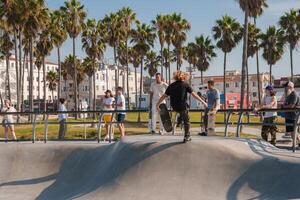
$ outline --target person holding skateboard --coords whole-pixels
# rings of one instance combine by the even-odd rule
[[[183,142],[186,142],[191,140],[190,135],[190,126],[188,113],[187,106],[188,108],[187,101],[187,93],[189,93],[195,98],[199,101],[203,103],[206,107],[207,105],[192,89],[190,86],[186,81],[188,78],[188,73],[183,72],[179,70],[175,72],[174,72],[173,76],[174,82],[168,86],[168,87],[157,103],[156,106],[157,110],[160,111],[159,105],[168,97],[170,97],[170,100],[171,106],[175,112],[179,113],[180,116],[183,121],[184,125],[184,138]]]
[[[123,94],[123,88],[121,87],[117,87],[116,96],[116,108],[117,110],[122,111],[126,110],[126,105],[125,98]],[[119,112],[121,113],[117,113],[117,119],[118,127],[121,135],[121,139],[123,137],[125,137],[125,129],[124,124],[126,113],[124,112]]]
[[[205,109],[204,118],[204,129],[205,131],[201,133],[198,134],[201,136],[207,136],[208,134],[208,120],[210,114],[210,121],[214,122],[215,115],[220,106],[220,94],[218,90],[214,87],[214,82],[213,80],[209,80],[208,83],[208,89],[206,93],[207,101],[207,108]]]
[[[162,123],[160,116],[157,111],[156,106],[157,103],[161,97],[165,92],[168,86],[168,84],[162,81],[161,75],[160,73],[156,73],[155,76],[155,82],[152,83],[150,89],[150,110],[151,114],[150,127],[150,133],[155,135],[156,131],[157,114],[159,118],[159,123],[160,129],[159,133],[162,135],[163,135],[165,131],[163,126]],[[166,103],[165,100],[161,103]]]

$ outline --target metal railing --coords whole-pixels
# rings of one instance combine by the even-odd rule
[[[44,142],[46,143],[48,140],[48,129],[49,125],[54,124],[61,124],[61,122],[57,121],[49,121],[49,115],[68,114],[98,114],[98,121],[76,121],[70,122],[66,121],[64,124],[93,124],[97,123],[97,135],[96,139],[98,143],[102,140],[101,136],[102,126],[104,124],[103,117],[104,113],[112,113],[112,120],[116,114],[121,112],[124,113],[148,113],[150,110],[144,109],[142,110],[126,110],[118,111],[120,110],[106,111],[64,111],[42,112],[0,112],[0,116],[7,115],[14,115],[31,116],[31,122],[19,122],[11,123],[9,124],[22,125],[32,125],[32,137],[31,139],[33,143],[36,141],[36,129],[37,125],[44,124]],[[296,109],[262,109],[256,112],[252,109],[222,109],[218,110],[218,113],[226,113],[226,119],[222,122],[216,122],[216,124],[220,124],[225,125],[224,137],[228,137],[228,132],[229,125],[236,125],[236,132],[235,136],[240,138],[241,134],[241,127],[244,125],[254,126],[271,125],[263,122],[243,122],[243,115],[251,113],[272,112],[296,112],[295,124],[290,124],[274,122],[272,125],[289,125],[294,126],[295,132],[292,147],[294,153],[296,149],[298,130],[300,115],[300,109],[298,108]],[[112,143],[112,126],[118,122],[111,120],[109,124],[109,142]],[[192,113],[203,113],[206,111],[203,109],[190,109],[189,112]],[[237,122],[229,122],[233,114],[237,114],[238,118]],[[174,127],[174,131],[177,124],[176,116],[172,118],[172,123]],[[42,121],[38,121],[37,118],[38,115],[45,115],[45,119]],[[137,121],[124,121],[125,124],[133,123],[137,123]],[[193,124],[203,124],[202,120],[199,120],[199,122],[190,122]],[[140,123],[148,123],[148,121],[140,121]],[[176,133],[173,131],[173,136]]]

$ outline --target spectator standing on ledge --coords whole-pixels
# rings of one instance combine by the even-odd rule
[[[184,140],[182,141],[186,142],[191,140],[190,135],[190,125],[188,112],[187,107],[187,93],[189,93],[195,98],[206,106],[207,106],[205,102],[194,92],[190,86],[186,81],[188,78],[188,74],[179,70],[175,72],[174,71],[173,79],[176,81],[169,85],[166,91],[162,96],[157,103],[156,107],[158,111],[160,111],[159,106],[169,95],[170,97],[170,102],[172,107],[174,111],[180,114],[180,118],[183,120],[184,126]]]
[[[162,81],[161,75],[160,73],[156,73],[155,76],[155,82],[152,83],[150,89],[150,108],[152,113],[151,118],[151,131],[150,129],[151,134],[155,134],[156,132],[157,115],[158,115],[159,121],[160,131],[158,132],[162,135],[163,135],[165,131],[164,130],[163,125],[158,112],[157,113],[156,105],[159,100],[163,95],[165,92],[168,86],[168,84]],[[166,103],[165,99],[162,103]]]
[[[112,94],[111,90],[106,90],[105,92],[105,96],[103,102],[103,110],[106,111],[113,111],[114,109],[115,100]],[[106,135],[104,139],[107,140],[109,139],[109,126],[112,120],[113,120],[112,115],[112,113],[108,112],[106,113],[104,113],[103,118],[104,124],[105,122]],[[113,139],[113,127],[112,130],[112,138],[110,139]]]
[[[285,101],[282,107],[285,108],[291,108],[296,109],[299,104],[299,97],[297,93],[295,92],[294,87],[294,83],[290,81],[285,84],[286,94],[286,96]],[[296,115],[297,114],[296,111],[294,112],[286,112],[285,116],[286,130],[287,134],[290,135],[291,135],[292,139],[294,139],[295,129],[294,131],[294,126]],[[300,140],[299,136],[297,136],[298,145],[300,146],[299,140],[300,142]]]
[[[8,140],[8,134],[9,128],[14,140],[17,140],[16,133],[15,135],[14,123],[13,125],[14,121],[12,114],[6,114],[3,116],[2,125],[4,127],[5,135],[5,139]],[[4,102],[4,106],[1,112],[16,112],[16,110],[12,105],[10,100],[5,100]]]
[[[209,80],[208,83],[208,89],[206,93],[207,103],[207,108],[205,109],[204,118],[204,132],[198,134],[202,136],[207,136],[208,134],[207,130],[208,124],[208,113],[211,111],[216,111],[219,109],[220,105],[220,94],[218,90],[214,87],[214,82],[213,80]]]
[[[59,126],[59,133],[58,138],[59,140],[63,140],[64,139],[67,128],[66,119],[67,121],[67,113],[60,113],[58,114]],[[65,106],[65,100],[64,98],[60,98],[59,101],[59,107],[58,111],[62,112],[67,111],[66,107]]]
[[[123,94],[123,89],[122,87],[118,87],[116,93],[116,109],[119,111],[126,110],[126,105],[125,98]],[[122,138],[123,137],[125,136],[125,131],[124,122],[126,114],[125,112],[121,112],[117,113],[117,119],[118,127]]]
[[[267,123],[262,126],[261,135],[262,139],[266,141],[268,141],[268,136],[270,132],[271,135],[271,139],[270,143],[275,146],[276,144],[276,134],[277,128],[274,122],[276,118],[277,114],[276,112],[269,111],[265,111],[267,112],[264,112],[264,116],[263,123]],[[275,95],[276,93],[274,90],[273,86],[269,85],[266,88],[266,94],[264,98],[263,99],[263,103],[260,107],[259,109],[276,109],[277,107],[277,99]]]

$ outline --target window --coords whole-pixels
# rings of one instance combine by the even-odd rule
[[[105,74],[102,74],[102,80],[105,81]]]
[[[37,86],[36,90],[39,91],[38,87]]]
[[[103,84],[102,89],[103,90],[105,90],[105,86]]]
[[[239,87],[239,83],[237,82],[235,82],[235,87]]]
[[[85,86],[85,91],[88,91],[88,86]]]
[[[226,83],[226,88],[229,88],[230,87],[229,83]]]
[[[63,87],[63,91],[66,91],[66,87]]]
[[[99,90],[99,86],[97,84],[96,89],[98,92]]]
[[[15,64],[16,63],[11,63],[11,68],[14,68]]]
[[[36,81],[39,81],[39,77],[38,78],[37,76]]]
[[[97,72],[96,76],[96,80],[99,80],[99,74]]]
[[[257,82],[253,81],[252,86],[255,87],[256,87],[256,83]]]
[[[253,92],[253,97],[257,97],[257,92]]]
[[[47,66],[47,71],[49,71],[49,66]]]

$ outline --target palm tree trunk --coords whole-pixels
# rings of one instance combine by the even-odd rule
[[[161,43],[160,55],[161,53],[161,75],[163,78],[163,65],[164,61],[163,52],[163,46]],[[165,79],[166,81],[166,78]]]
[[[45,58],[44,56],[42,63],[43,61],[42,65],[43,63],[43,89],[44,99],[43,97],[44,101],[44,105],[43,110],[45,112],[47,111],[47,102],[46,104],[47,94],[46,79],[46,69],[45,62]],[[43,119],[45,119],[45,114],[43,115]],[[52,98],[53,100],[53,95]]]
[[[244,27],[244,33],[243,50],[242,67],[242,74],[241,79],[242,77],[241,84],[241,96],[240,107],[242,110],[244,105],[245,87],[245,81],[246,67],[247,57],[248,39],[248,20],[249,12],[247,8],[245,12]]]
[[[291,81],[294,81],[293,68],[293,49],[291,44],[290,46],[290,57],[291,71]]]
[[[40,99],[41,101],[40,94],[40,68],[38,68],[38,99],[37,97],[38,101],[38,112],[40,112]]]
[[[269,79],[270,83],[269,81],[270,86],[272,83],[272,64],[270,64],[269,67],[269,77],[270,75]]]
[[[189,65],[189,70],[190,68],[189,73],[190,73],[189,76],[190,74],[189,80],[189,84],[191,87],[192,83],[191,84],[192,76],[192,66],[190,62]],[[191,107],[191,96],[189,93],[189,104]]]
[[[93,111],[97,110],[96,109],[96,84],[95,77],[95,73],[93,73]],[[93,117],[95,119],[96,119],[96,115],[94,112]]]
[[[73,110],[78,111],[78,96],[77,91],[78,93],[77,86],[77,71],[76,64],[75,49],[75,38],[71,38],[73,39],[73,59],[74,75],[74,95],[75,109]],[[75,118],[77,121],[77,114],[75,114]]]
[[[58,101],[61,97],[61,69],[60,54],[60,47],[57,47],[58,64],[58,68],[59,72],[58,75],[59,79],[58,84]]]
[[[248,60],[247,58],[246,67],[246,71],[247,85],[247,94],[246,98],[247,96],[247,102],[246,100],[247,104],[247,109],[249,109],[249,104],[250,104],[249,100],[250,96],[249,93],[250,95],[249,88],[249,83],[250,85],[249,78],[249,71],[248,64]],[[247,121],[249,124],[250,120],[250,116],[248,111],[247,113]]]
[[[141,99],[143,87],[142,89],[143,72],[143,57],[142,55],[141,61],[140,76],[140,81],[139,96],[139,111],[141,108]],[[139,123],[141,119],[140,115],[140,111],[138,114],[138,121]]]
[[[171,74],[170,70],[171,72],[170,67],[170,60],[168,60],[168,64],[167,62],[168,66],[169,80],[169,84],[171,84]],[[170,59],[170,44],[168,44],[168,56]]]
[[[29,75],[30,73],[29,80],[29,111],[32,112],[33,112],[33,90],[32,92],[33,84],[33,44],[32,37],[29,37],[29,47],[30,51],[29,55],[30,63],[30,71]],[[30,115],[29,118],[30,122],[32,119],[32,115]]]
[[[6,88],[8,92],[7,94],[9,95],[5,98],[9,98],[7,99],[11,100],[11,93],[10,84],[10,80],[9,67],[10,69],[9,62],[9,56],[6,56],[6,84],[7,82]]]
[[[93,86],[93,81],[92,76],[89,76],[89,109],[92,110],[93,106],[93,99],[92,101],[93,97],[93,89],[91,88],[93,88],[92,84]]]
[[[22,80],[21,92],[22,98],[21,96],[22,106],[22,110],[23,112],[25,108],[24,101],[24,82],[28,80],[25,80],[25,66],[26,64],[26,68],[28,72],[28,61],[27,57],[28,57],[27,53],[28,52],[24,53],[23,64],[22,69],[23,67]]]
[[[224,58],[223,73],[223,90],[224,100],[224,104],[223,108],[225,109],[227,108],[226,93],[226,72],[227,56],[227,52],[224,52]],[[226,112],[224,112],[224,124],[226,120]]]
[[[127,80],[126,78],[127,82],[126,84],[127,92],[127,97],[128,109],[130,109],[130,96],[129,81],[129,71],[128,56],[128,42],[127,44],[128,39],[127,37],[126,42],[126,71],[127,77],[126,75]]]
[[[68,99],[68,95],[67,84],[67,79],[64,79],[65,91],[65,99],[67,100]]]
[[[113,49],[114,57],[114,67],[118,68],[117,63],[116,52],[116,48],[114,45]],[[115,70],[115,91],[118,86],[118,73],[117,69],[113,69]]]
[[[18,108],[17,108],[19,112],[21,109],[21,104],[23,104],[23,102],[21,98],[21,93],[19,93],[19,91],[21,90],[21,86],[23,81],[22,77],[24,72],[22,68],[22,32],[20,28],[19,35],[19,47],[18,45],[19,49],[19,72],[20,70],[19,77],[20,77],[19,84],[18,88],[19,88],[18,92],[19,94],[18,96],[19,100],[17,101],[19,101]],[[19,114],[18,116],[18,121],[19,119]]]
[[[135,109],[137,109],[138,105],[137,92],[138,94],[137,83],[138,85],[137,80],[137,69],[138,68],[134,67],[135,73]]]
[[[15,61],[16,77],[16,94],[17,100],[16,98],[17,102],[17,108],[19,108],[19,82],[20,82],[19,77],[18,59],[18,53],[17,49],[18,49],[17,31],[18,30],[14,29],[14,40],[15,46],[14,44],[15,57]]]
[[[261,104],[261,84],[260,86],[261,82],[260,77],[259,60],[258,51],[256,51],[256,56],[257,72],[257,79],[258,85],[257,83],[258,91],[258,102],[260,106]],[[254,17],[254,24],[256,27],[256,17]]]

